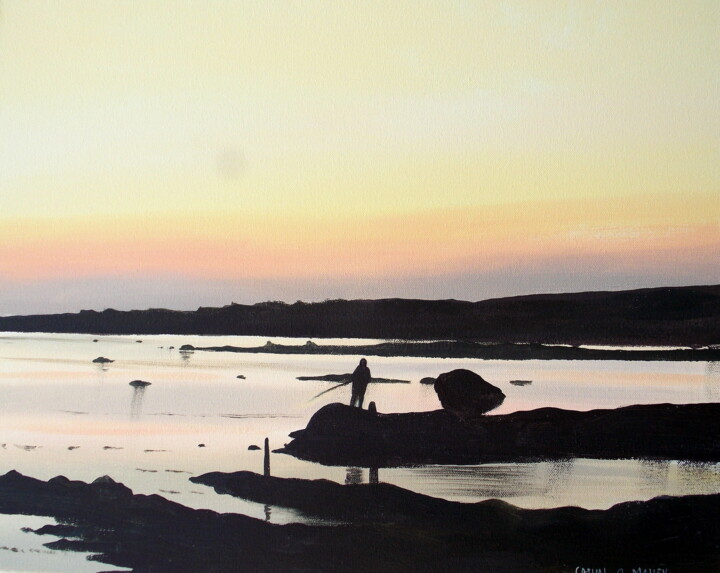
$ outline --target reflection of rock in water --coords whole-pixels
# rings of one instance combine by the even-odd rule
[[[146,388],[145,386],[134,386],[133,389],[134,390],[132,399],[131,404],[131,417],[136,418],[141,415],[142,406],[142,402]]]
[[[704,462],[693,462],[682,461],[676,462],[677,474],[676,480],[682,490],[695,494],[716,493],[720,485],[720,463]]]
[[[105,375],[109,370],[109,368],[107,364],[103,364],[99,363],[95,365],[97,369],[97,382],[99,383],[103,383],[105,379]]]
[[[375,468],[370,468],[369,471],[369,483],[372,484],[378,484],[379,482],[379,470],[376,466]]]
[[[192,356],[193,352],[190,350],[180,350],[179,353],[183,364],[186,365],[188,364],[191,356]]]
[[[706,397],[710,400],[715,401],[720,401],[720,362],[715,361],[713,362],[707,362],[705,370],[705,381],[704,388]]]
[[[640,486],[643,491],[646,491],[652,495],[657,495],[663,492],[667,491],[669,482],[670,462],[659,460],[639,460],[639,476]]]
[[[575,459],[564,459],[550,462],[547,487],[548,486],[547,494],[556,498],[562,496],[566,490],[575,465]]]
[[[363,483],[363,472],[362,468],[354,467],[349,467],[346,471],[345,485],[355,485]]]
[[[533,463],[513,463],[511,464],[485,464],[477,466],[428,466],[411,469],[411,473],[419,479],[428,480],[439,496],[451,495],[460,498],[489,498],[498,497],[503,498],[546,495],[548,486],[543,470],[548,465]]]

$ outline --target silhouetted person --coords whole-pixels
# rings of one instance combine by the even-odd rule
[[[362,408],[365,393],[371,378],[371,374],[365,358],[363,357],[351,376],[352,384],[352,392],[350,406],[355,406],[357,402],[357,407]]]

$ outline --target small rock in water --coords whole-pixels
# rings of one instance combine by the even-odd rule
[[[512,380],[511,379],[510,384],[517,386],[524,386],[529,385],[533,382],[530,380]]]
[[[96,343],[98,342],[98,339],[93,339],[93,342]]]
[[[204,443],[200,443],[202,444],[198,444],[199,449],[200,448],[202,448],[206,447]]]
[[[254,445],[250,445],[248,448],[249,451],[256,451],[262,449],[258,446],[253,444]]]
[[[422,384],[428,384],[426,385],[434,384],[436,380],[435,378],[431,377],[424,377],[419,381],[421,385]]]
[[[69,446],[67,449],[72,451],[73,450],[77,449],[81,446]]]
[[[174,349],[176,348],[174,346],[170,346],[167,348],[171,350]]]
[[[136,343],[141,343],[144,341],[140,340],[136,340]]]
[[[100,364],[111,363],[115,361],[102,356],[101,356],[96,358],[91,362],[96,363],[102,363]]]
[[[136,388],[143,388],[148,386],[152,384],[151,383],[146,381],[138,380],[133,380],[128,384]]]
[[[237,375],[236,378],[239,379],[245,379],[247,378],[243,375]]]

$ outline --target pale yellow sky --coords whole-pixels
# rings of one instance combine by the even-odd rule
[[[720,3],[692,1],[316,2],[27,2],[3,0],[0,21],[0,236],[5,253],[0,282],[139,273],[234,280],[300,276],[354,276],[477,274],[489,260],[505,257],[508,268],[529,258],[593,257],[617,236],[646,238],[625,243],[616,266],[657,254],[658,264],[649,275],[671,278],[665,258],[669,248],[704,261],[694,275],[718,283],[718,264],[712,255],[720,243]],[[168,256],[167,244],[193,245],[195,257]],[[480,282],[467,298],[481,298],[486,291]],[[515,290],[533,292],[527,276]]]

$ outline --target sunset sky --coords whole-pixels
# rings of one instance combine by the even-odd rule
[[[72,1],[34,2],[0,0],[0,314],[162,307],[182,309],[267,300],[400,297],[480,299],[518,294],[720,283],[720,1],[607,1],[269,2]]]

